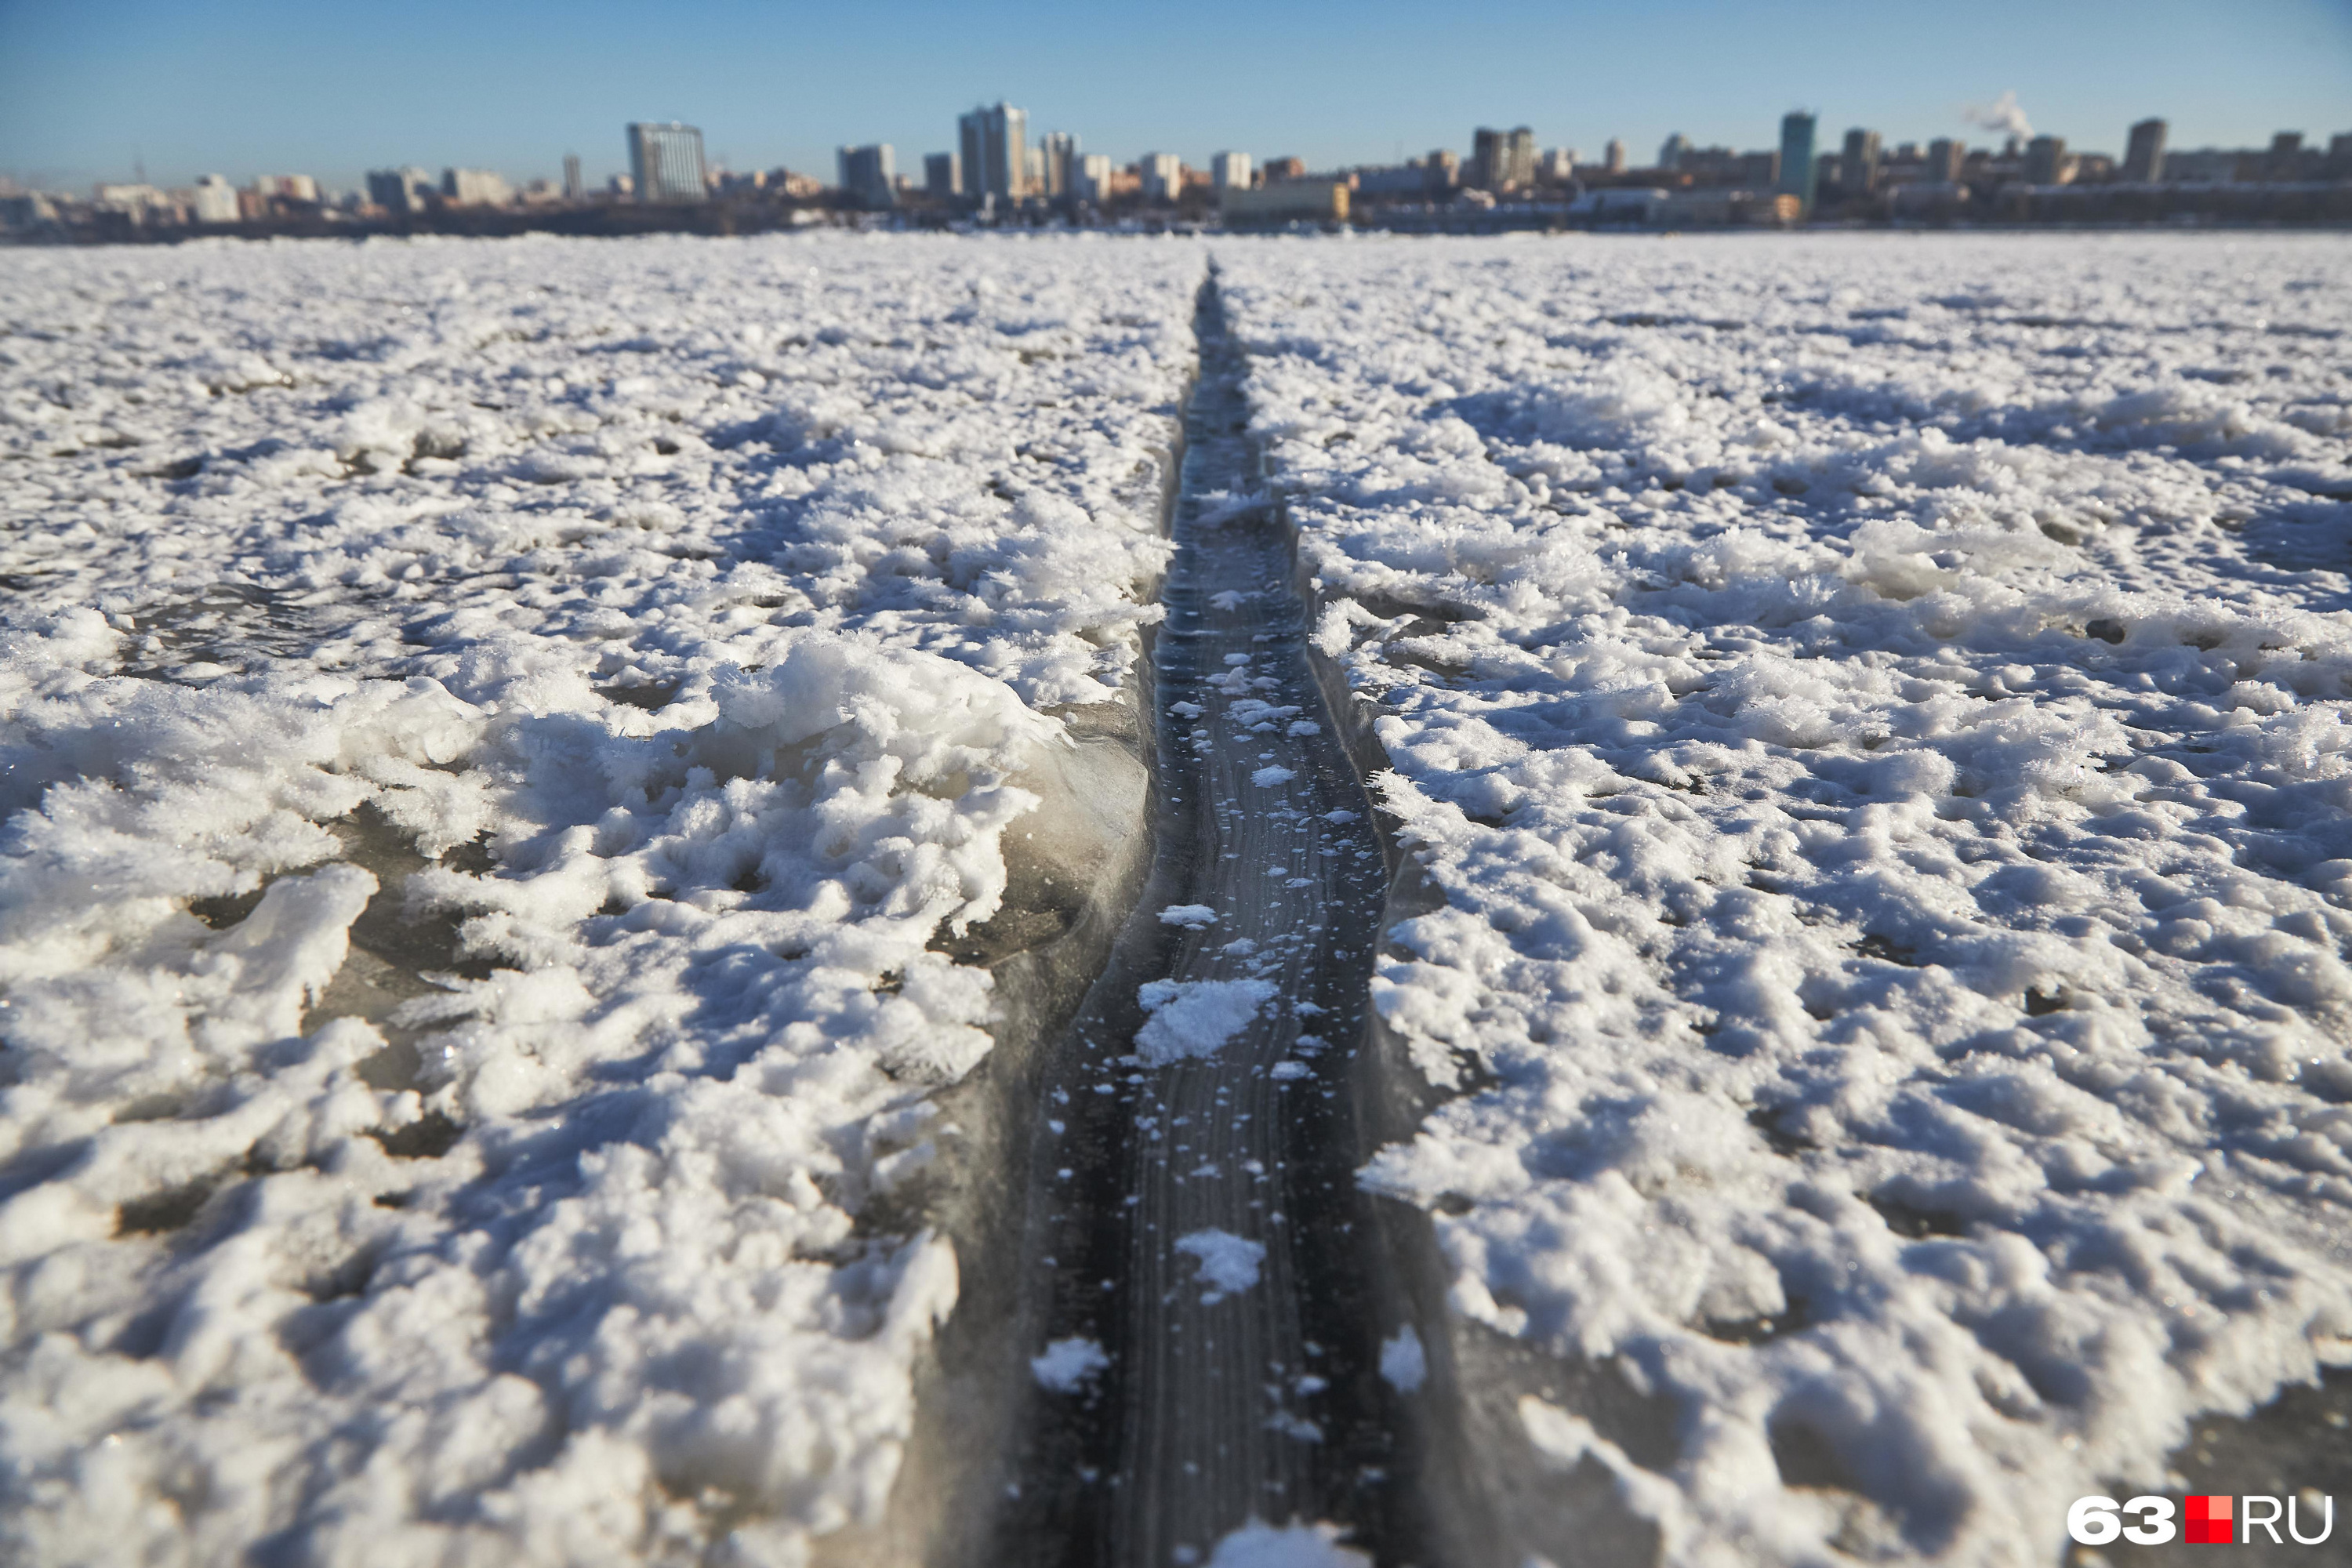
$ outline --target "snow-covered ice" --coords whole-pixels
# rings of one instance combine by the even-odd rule
[[[1201,1300],[1207,1305],[1257,1285],[1267,1248],[1264,1245],[1217,1228],[1208,1228],[1184,1235],[1174,1243],[1175,1250],[1195,1259],[1197,1281],[1207,1288]]]
[[[1139,989],[1139,1000],[1150,1016],[1135,1037],[1138,1057],[1148,1066],[1161,1067],[1184,1059],[1211,1057],[1257,1016],[1265,1003],[1276,994],[1274,984],[1261,979],[1177,981],[1164,979],[1147,983]]]
[[[1374,999],[1422,1073],[1455,1095],[1365,1173],[1375,1188],[1432,1209],[1462,1317],[1662,1403],[1671,1440],[1635,1444],[1595,1411],[1522,1402],[1528,1441],[1561,1467],[1599,1461],[1676,1564],[1822,1563],[1836,1552],[1986,1565],[2045,1559],[2072,1498],[2122,1484],[2154,1491],[2196,1412],[2244,1410],[2352,1355],[2352,977],[2343,950],[2352,932],[2352,254],[2336,237],[2122,236],[1229,244],[1219,250],[1230,316],[1255,357],[1249,395],[1319,598],[1315,637],[1393,767],[1375,785],[1444,905],[1393,930]]]
[[[13,1561],[240,1562],[256,1545],[304,1563],[804,1561],[810,1540],[881,1509],[913,1418],[909,1367],[957,1293],[956,1258],[937,1235],[864,1216],[953,1165],[955,1132],[929,1102],[989,1049],[990,976],[931,949],[1000,907],[1005,829],[1036,804],[1022,771],[1062,742],[1058,709],[1112,699],[1129,672],[1167,547],[1156,531],[1203,258],[1195,246],[836,238],[235,245],[11,255],[0,288],[0,1555]]]
[[[1161,910],[1158,918],[1164,924],[1199,930],[1217,921],[1218,916],[1214,910],[1204,904],[1181,904],[1169,906]]]

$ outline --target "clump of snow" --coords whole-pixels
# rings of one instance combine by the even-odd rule
[[[1219,918],[1216,911],[1209,906],[1198,904],[1170,905],[1160,911],[1159,918],[1163,924],[1183,927],[1192,930],[1199,930],[1216,922]]]
[[[1412,1325],[1407,1324],[1382,1342],[1379,1363],[1381,1377],[1402,1393],[1412,1393],[1420,1388],[1426,1379],[1427,1370],[1425,1350],[1418,1332]]]
[[[1251,775],[1252,784],[1262,787],[1271,787],[1289,782],[1297,776],[1295,770],[1276,764],[1265,766],[1255,770]]]
[[[1087,1385],[1109,1366],[1109,1357],[1098,1342],[1087,1338],[1075,1336],[1050,1342],[1044,1352],[1031,1360],[1033,1373],[1039,1384],[1053,1393],[1072,1393]]]
[[[1159,980],[1139,987],[1139,1000],[1150,1016],[1135,1037],[1138,1055],[1147,1066],[1160,1067],[1183,1059],[1210,1057],[1256,1017],[1265,1003],[1276,994],[1272,982],[1255,978],[1236,980],[1186,981]]]
[[[1523,1407],[1530,1442],[1563,1463],[1601,1462],[1676,1564],[1820,1563],[1858,1540],[1958,1563],[2034,1560],[2073,1498],[2119,1485],[2162,1489],[2165,1456],[2202,1411],[2242,1411],[2352,1355],[2352,1263],[2339,1239],[2352,1170],[2352,475],[2342,442],[2352,391],[2317,344],[2352,337],[2352,256],[2326,237],[1804,237],[1767,246],[1737,239],[1230,244],[1219,251],[1229,318],[1252,352],[1251,410],[1318,591],[1312,633],[1392,765],[1376,789],[1444,906],[1392,928],[1374,986],[1379,1015],[1434,1085],[1461,1090],[1364,1179],[1433,1212],[1465,1338],[1492,1333],[1633,1383],[1673,1413],[1675,1445],[1633,1441],[1604,1408]]]
[[[1271,1525],[1255,1520],[1220,1539],[1207,1562],[1207,1568],[1370,1568],[1371,1556],[1341,1544],[1345,1531],[1331,1523]]]
[[[1176,1250],[1195,1259],[1197,1280],[1207,1287],[1201,1300],[1205,1306],[1257,1285],[1266,1249],[1265,1246],[1220,1229],[1209,1228],[1181,1236],[1174,1244]]]
[[[240,1560],[257,1549],[324,1564],[421,1560],[802,1562],[814,1538],[882,1509],[913,1423],[911,1366],[958,1294],[956,1258],[938,1235],[861,1218],[955,1168],[955,1138],[929,1101],[990,1048],[991,978],[932,948],[1000,907],[1005,828],[1035,804],[1015,776],[1061,733],[1050,709],[1113,697],[1132,667],[1167,546],[1156,530],[1202,258],[1197,247],[834,238],[235,245],[22,256],[0,284],[0,419],[11,480],[0,492],[0,1038],[1,1518],[25,1561]]]

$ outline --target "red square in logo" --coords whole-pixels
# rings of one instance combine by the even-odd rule
[[[2189,1543],[2234,1543],[2235,1537],[2232,1528],[2232,1495],[2192,1495],[2186,1498],[2184,1512],[2184,1540]]]

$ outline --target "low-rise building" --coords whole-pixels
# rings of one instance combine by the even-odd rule
[[[192,191],[191,209],[194,221],[201,225],[225,225],[237,222],[240,215],[236,189],[226,177],[217,174],[207,174],[200,178]]]
[[[1347,222],[1349,213],[1349,192],[1348,186],[1338,182],[1287,180],[1254,188],[1230,188],[1222,193],[1222,211],[1228,226],[1273,226],[1301,222],[1330,224]]]
[[[452,206],[503,206],[510,204],[514,193],[504,176],[491,171],[452,167],[444,170],[440,191],[445,201]]]

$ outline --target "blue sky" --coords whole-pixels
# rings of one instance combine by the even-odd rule
[[[1466,151],[1474,125],[1532,125],[1540,146],[1571,145],[1591,155],[1617,135],[1644,162],[1670,132],[1746,148],[1771,144],[1779,114],[1800,104],[1821,111],[1826,134],[1870,124],[1895,142],[1958,133],[1990,142],[1963,113],[2011,89],[2034,125],[2084,149],[2120,152],[2127,123],[2151,112],[2170,120],[2174,146],[2257,143],[2282,128],[2318,137],[2352,128],[2352,0],[1980,0],[1977,3],[1496,0],[1467,8],[1391,0],[1197,0],[1159,8],[1044,1],[809,5],[731,0],[296,4],[289,0],[0,0],[0,172],[64,188],[129,175],[138,157],[155,181],[181,184],[202,173],[309,172],[339,187],[386,163],[484,165],[520,178],[557,174],[564,153],[579,153],[592,178],[625,167],[621,125],[635,118],[685,119],[704,128],[708,151],[740,169],[784,165],[830,176],[836,142],[888,141],[906,168],[950,143],[958,110],[1000,96],[1030,110],[1033,132],[1063,128],[1125,162],[1145,152],[1295,153],[1319,166],[1391,160],[1441,145]]]

